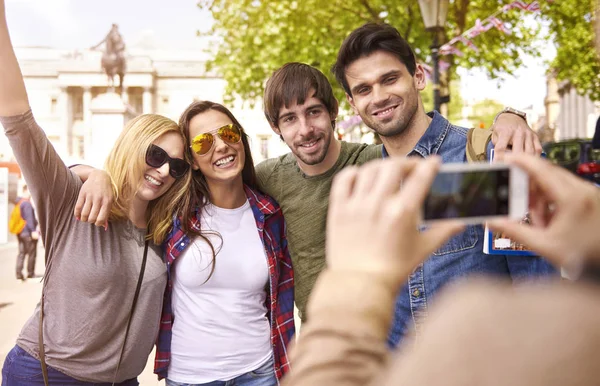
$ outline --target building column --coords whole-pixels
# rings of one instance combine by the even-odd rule
[[[142,113],[144,114],[148,114],[153,113],[153,97],[151,89],[152,88],[146,87],[143,92],[143,106]]]
[[[129,103],[129,97],[128,88],[124,86],[123,85],[122,90],[121,97],[125,105],[128,105]]]
[[[564,125],[562,131],[562,139],[567,139],[571,138],[572,123],[571,116],[571,98],[570,91],[571,90],[567,89],[564,94],[564,109],[565,115],[564,113],[563,121]]]
[[[595,127],[598,116],[595,111],[595,107],[593,102],[586,96],[586,112],[585,112],[587,119],[586,138],[593,138],[595,131]]]
[[[578,93],[577,92],[578,106],[577,114],[578,116],[578,129],[577,138],[586,138],[587,130],[587,116],[586,112],[587,102],[586,98]]]
[[[60,86],[60,91],[58,96],[57,107],[60,125],[59,127],[63,127],[64,129],[60,136],[60,144],[59,146],[60,150],[59,154],[63,157],[67,157],[71,155],[72,145],[71,143],[72,139],[72,126],[73,120],[71,115],[72,111],[70,104],[68,90],[66,86]]]
[[[84,135],[84,158],[87,157],[90,152],[92,133],[91,131],[92,129],[91,121],[92,117],[91,105],[92,99],[92,94],[91,87],[87,86],[83,88],[83,113]]]
[[[581,130],[580,125],[581,120],[579,115],[580,109],[580,102],[579,97],[574,87],[571,90],[571,96],[573,101],[572,106],[573,133],[572,138],[578,138]]]

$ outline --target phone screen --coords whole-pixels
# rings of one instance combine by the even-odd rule
[[[446,219],[472,217],[499,216],[509,215],[509,199],[510,193],[509,184],[510,170],[506,169],[453,172],[440,172],[434,181],[430,192],[424,203],[424,220]]]

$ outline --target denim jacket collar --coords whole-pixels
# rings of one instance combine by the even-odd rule
[[[439,149],[450,129],[450,123],[442,115],[435,111],[433,111],[426,114],[433,119],[432,120],[426,131],[409,154],[407,156],[419,155],[422,157],[428,157],[426,156],[437,154]],[[384,145],[382,149],[383,158],[387,158],[389,155]]]

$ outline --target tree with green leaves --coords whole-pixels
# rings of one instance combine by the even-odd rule
[[[209,64],[209,68],[213,68],[227,80],[226,98],[230,100],[236,97],[255,102],[262,94],[265,81],[275,69],[287,62],[296,61],[307,63],[318,68],[329,77],[339,100],[345,100],[344,94],[331,75],[330,70],[343,39],[354,29],[367,22],[385,22],[395,26],[415,50],[418,60],[428,62],[430,58],[432,36],[425,30],[417,1],[377,0],[201,0],[198,5],[210,11],[214,20],[212,28],[207,34],[216,37],[214,58]],[[456,78],[456,68],[483,68],[491,78],[503,73],[511,73],[521,65],[521,54],[539,55],[535,37],[541,29],[537,23],[524,23],[522,11],[512,10],[502,15],[502,19],[512,30],[512,34],[505,34],[495,28],[473,39],[478,51],[462,47],[465,56],[449,55],[440,58],[449,64],[442,86],[443,92],[449,93],[447,83]],[[442,43],[464,32],[474,25],[477,19],[483,20],[498,10],[502,3],[497,0],[455,0],[450,3],[447,25]]]
[[[459,121],[462,117],[463,100],[460,94],[460,83],[457,79],[450,82],[450,93],[452,96],[448,104],[448,120],[452,122]],[[433,110],[433,87],[431,82],[428,82],[426,87],[421,93],[422,100],[425,111],[429,111]],[[503,106],[498,111],[502,110]]]
[[[577,90],[580,94],[589,96],[592,100],[600,101],[600,61],[598,57],[599,53],[594,49],[595,41],[593,24],[596,19],[596,27],[598,31],[597,13],[593,11],[599,6],[597,0],[588,0],[566,1],[543,2],[542,12],[544,16],[550,20],[549,27],[557,49],[557,54],[551,65],[557,79],[569,81]]]
[[[473,127],[480,127],[489,128],[493,123],[493,121],[498,112],[504,108],[503,104],[495,100],[491,99],[487,99],[474,103],[471,107],[471,111],[467,119],[472,122]]]

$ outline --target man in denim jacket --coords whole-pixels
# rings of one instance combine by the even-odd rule
[[[369,127],[379,134],[384,146],[382,156],[420,156],[439,155],[444,162],[466,162],[467,129],[452,125],[437,112],[425,113],[419,92],[424,89],[426,83],[424,71],[421,65],[417,64],[412,49],[395,28],[385,24],[373,24],[369,23],[355,30],[347,37],[341,47],[335,64],[332,70],[346,92],[347,99],[355,111]],[[389,344],[394,347],[400,343],[408,328],[413,324],[418,338],[422,319],[428,315],[428,306],[436,292],[449,283],[466,276],[484,274],[510,278],[514,281],[555,274],[555,269],[546,261],[537,257],[490,255],[483,254],[484,228],[480,225],[472,225],[451,239],[414,271],[397,299],[394,322],[389,337]]]

